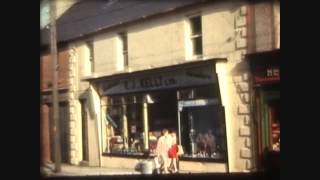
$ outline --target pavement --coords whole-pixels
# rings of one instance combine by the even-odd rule
[[[141,175],[142,173],[143,172],[133,169],[113,168],[100,167],[82,166],[78,166],[66,164],[62,164],[61,167],[61,172],[56,173],[55,171],[54,173],[54,164],[48,164],[45,166],[40,168],[41,175],[45,177],[55,177],[60,176],[58,177],[65,176],[63,177],[70,176],[95,176],[116,175]],[[179,174],[187,174],[191,173],[191,172],[185,171],[179,171]],[[197,173],[195,172],[193,172],[193,173]]]
[[[149,178],[153,180],[160,178],[160,179],[164,177],[169,178],[169,177],[173,179],[179,178],[194,179],[202,178],[219,179],[237,180],[246,179],[264,179],[265,173],[258,172],[254,173],[233,173],[229,174],[219,173],[198,173],[194,172],[180,171],[179,174],[163,175],[153,175],[145,176],[139,171],[132,169],[109,168],[101,167],[77,166],[65,164],[61,165],[61,172],[57,173],[54,172],[54,164],[49,164],[44,167],[40,167],[42,178],[47,179],[58,180],[69,179],[109,179],[107,178],[114,179],[147,179]],[[272,174],[265,179],[275,179],[275,180],[279,179],[279,169],[274,173],[267,173],[267,175]]]
[[[41,174],[46,177],[65,176],[87,176],[114,175],[130,175],[141,174],[141,172],[133,169],[128,169],[112,168],[96,167],[82,166],[78,166],[63,164],[61,167],[61,172],[56,173],[55,171],[54,173],[54,166],[53,164],[49,164],[44,167],[41,167],[40,170]]]

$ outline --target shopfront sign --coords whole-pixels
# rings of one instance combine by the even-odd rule
[[[136,92],[156,90],[166,89],[191,86],[206,85],[211,84],[217,82],[216,74],[211,66],[204,66],[191,68],[175,71],[170,71],[145,75],[139,76],[128,75],[128,78],[120,79],[119,80],[105,81],[101,83],[100,92],[103,95],[111,95]]]
[[[257,84],[262,84],[278,82],[280,81],[280,68],[278,67],[267,67],[265,68],[257,68],[255,72],[254,73],[254,83]]]
[[[219,104],[219,100],[216,98],[214,99],[199,99],[193,100],[179,101],[178,104],[178,108],[180,112],[182,111],[184,107],[195,107],[202,106],[215,105]]]

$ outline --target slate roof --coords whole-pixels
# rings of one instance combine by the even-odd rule
[[[134,21],[154,15],[169,12],[179,8],[205,2],[205,0],[82,0],[74,5],[61,16],[57,21],[57,42],[65,42],[86,35],[122,24]],[[44,28],[40,33],[41,45],[48,45],[50,32],[48,28]]]

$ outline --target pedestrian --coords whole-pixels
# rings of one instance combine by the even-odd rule
[[[171,161],[170,162],[170,168],[168,169],[172,170],[173,173],[177,173],[178,171],[177,165],[178,151],[177,138],[176,133],[175,131],[171,131],[170,133],[171,137],[171,146],[168,152],[168,155]]]
[[[156,149],[156,153],[157,159],[164,163],[162,163],[162,171],[166,174],[168,173],[168,169],[169,159],[168,152],[170,148],[171,144],[171,136],[169,134],[167,129],[163,129],[162,134],[162,135],[158,140]]]

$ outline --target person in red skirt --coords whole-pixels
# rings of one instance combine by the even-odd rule
[[[173,173],[177,173],[178,172],[177,165],[178,150],[177,139],[176,133],[175,131],[171,131],[170,133],[172,142],[172,144],[169,150],[168,155],[171,160],[171,166],[169,167],[173,166],[172,171]]]

